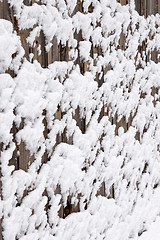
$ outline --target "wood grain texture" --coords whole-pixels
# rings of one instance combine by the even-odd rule
[[[141,13],[141,1],[139,0],[135,0],[135,6],[136,10],[140,15]]]
[[[0,2],[0,18],[11,21],[10,14],[9,5],[7,0],[3,0],[5,1]]]

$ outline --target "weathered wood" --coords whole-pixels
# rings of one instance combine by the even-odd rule
[[[82,119],[81,116],[80,112],[80,108],[78,107],[75,112],[74,120],[75,119],[77,123],[77,124],[81,130],[83,134],[84,133],[85,133],[86,128],[85,125],[86,125],[85,123],[85,119]],[[79,54],[78,57],[75,62],[75,66],[77,63],[80,67],[80,70],[83,75],[84,71],[85,70],[86,70],[82,61],[81,60]],[[82,2],[79,0],[77,0],[77,4],[76,7],[73,12],[73,15],[75,15],[77,11],[83,12]],[[78,33],[74,33],[74,37],[77,41],[77,48],[79,48],[79,42],[83,40],[82,36],[82,32],[81,31],[77,34]]]
[[[126,0],[120,0],[120,3],[123,5],[125,5],[129,2]]]
[[[141,1],[139,0],[135,0],[135,6],[136,10],[140,15],[141,11]]]
[[[34,160],[34,156],[30,154],[29,150],[26,149],[26,146],[24,142],[22,140],[20,144],[18,147],[19,153],[18,152],[19,158],[19,169],[21,169],[25,171],[27,171],[29,166]],[[24,120],[21,121],[23,122],[21,122],[19,130],[23,128],[24,126]]]
[[[11,130],[11,132],[13,135],[13,140],[16,146],[16,149],[14,150],[13,155],[10,161],[9,162],[10,165],[14,165],[15,166],[15,170],[18,170],[19,168],[19,159],[18,152],[18,148],[16,140],[16,136],[17,130],[15,123],[13,121],[13,126]]]
[[[8,1],[6,0],[2,0],[4,1],[0,2],[0,18],[11,21],[9,7]]]
[[[44,110],[43,113],[44,117],[43,121],[42,121],[44,125],[44,129],[43,134],[45,139],[46,139],[49,131],[47,127],[46,111],[47,110]],[[48,160],[48,156],[46,150],[42,157],[42,164],[47,162]]]
[[[60,218],[64,218],[64,212],[63,201],[61,197],[61,202],[60,203],[61,205],[58,213]],[[55,196],[57,194],[61,194],[61,190],[59,184],[54,192]]]
[[[59,61],[60,59],[60,55],[59,48],[56,37],[54,35],[52,42],[53,45],[52,46],[48,53],[48,65],[56,61]]]
[[[160,15],[160,0],[157,0],[157,11]]]
[[[19,146],[19,169],[21,169],[25,171],[27,171],[29,166],[34,160],[34,156],[31,156],[29,150],[26,149],[26,146],[24,142],[21,142]]]
[[[145,18],[147,13],[146,10],[146,4],[147,4],[146,0],[141,0],[140,13],[140,14],[145,16]]]

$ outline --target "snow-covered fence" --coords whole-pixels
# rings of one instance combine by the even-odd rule
[[[1,239],[7,240],[18,239],[24,240],[37,239],[57,239],[61,240],[74,239],[96,239],[119,240],[138,239],[160,213],[160,204],[157,200],[160,196],[159,186],[160,180],[160,117],[159,113],[160,107],[159,97],[160,71],[159,57],[160,21],[159,15],[149,16],[153,13],[159,12],[160,2],[151,0],[136,1],[136,12],[134,6],[134,1],[123,0],[118,2],[114,0],[88,0],[84,1],[70,0],[34,0],[3,0],[0,4],[0,82],[0,127],[1,195],[0,216],[2,220],[2,232]]]

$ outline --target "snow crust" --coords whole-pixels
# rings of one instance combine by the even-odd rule
[[[15,16],[20,30],[29,30],[28,44],[32,46],[42,30],[46,41],[46,51],[51,50],[53,37],[61,44],[70,48],[69,61],[55,61],[45,68],[37,61],[26,60],[20,38],[9,21],[0,19],[0,140],[2,147],[0,159],[1,163],[2,198],[0,208],[0,214],[2,218],[3,236],[5,240],[55,240],[79,240],[84,239],[131,240],[157,239],[150,235],[156,224],[150,225],[159,218],[160,210],[160,147],[160,93],[159,89],[160,81],[160,63],[155,63],[151,58],[151,53],[155,50],[160,51],[159,39],[160,35],[160,15],[150,16],[146,19],[135,11],[133,1],[130,5],[122,6],[114,0],[86,0],[83,5],[84,13],[76,10],[76,1],[66,0],[43,0],[39,5],[37,0],[32,6],[26,6],[22,0],[8,0],[15,12]],[[23,142],[34,159],[28,167],[28,171],[15,170],[13,165],[8,165],[15,149]],[[61,206],[65,207],[70,196],[71,202],[75,207],[79,203],[79,212],[72,213],[64,219],[59,216]],[[82,122],[85,118],[86,131],[82,132],[75,117],[78,108]],[[83,74],[76,62],[78,55],[82,64],[89,66]],[[56,145],[57,137],[65,131],[68,139]],[[49,161],[42,164],[43,154],[47,152]],[[119,48],[122,35],[125,39],[125,48]],[[16,139],[13,139],[12,125],[17,127]],[[105,189],[104,196],[99,196],[98,191],[103,185]],[[44,117],[47,121],[48,137],[44,136],[45,126]],[[129,129],[117,124],[125,119]],[[139,49],[145,42],[146,48],[141,55]],[[82,38],[79,44],[75,36],[78,32]],[[8,69],[15,71],[14,77],[7,73]],[[59,119],[56,114],[60,108],[62,113]],[[72,144],[69,143],[69,137],[73,138]],[[91,3],[93,10],[88,10]],[[98,47],[102,51],[96,53]],[[100,117],[102,109],[105,113]],[[102,77],[105,81],[100,84]],[[50,206],[46,212],[46,205]],[[114,188],[114,198],[112,192]]]

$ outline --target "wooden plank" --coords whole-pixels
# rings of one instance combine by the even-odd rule
[[[86,131],[85,126],[85,120],[83,119],[81,119],[80,112],[80,108],[78,107],[75,112],[74,120],[75,119],[77,123],[77,125],[80,129],[82,133],[85,133],[85,129]]]
[[[40,40],[41,50],[41,54],[38,59],[41,64],[42,67],[46,68],[48,65],[48,55],[45,48],[45,37],[43,32],[41,30],[40,36]]]
[[[126,5],[128,1],[126,0],[120,0],[120,2],[122,5]]]
[[[60,202],[61,206],[59,210],[58,214],[60,218],[64,218],[64,209],[62,199],[62,197]],[[59,184],[54,192],[55,196],[57,194],[61,194],[61,190]]]
[[[160,15],[160,0],[157,0],[157,5],[158,5],[157,7],[157,11]]]
[[[34,160],[34,156],[31,156],[29,150],[26,149],[26,146],[24,142],[21,142],[19,146],[18,145],[19,155],[19,169],[21,169],[25,171],[27,171],[29,166]],[[19,130],[23,128],[24,126],[24,120],[21,121],[23,122],[21,122]]]
[[[141,0],[140,3],[140,15],[142,15],[143,17],[143,14],[146,18],[146,0]]]
[[[3,2],[0,2],[0,19],[3,19]]]
[[[13,121],[13,125],[11,131],[11,132],[13,135],[13,142],[15,143],[16,147],[16,148],[13,153],[13,155],[10,161],[9,160],[9,165],[14,165],[15,166],[15,170],[18,170],[19,168],[19,158],[17,153],[18,151],[16,140],[16,137],[15,136],[17,132],[17,129],[15,124]]]
[[[147,0],[146,9],[147,15],[146,13],[147,16],[152,14],[152,4],[151,0]]]
[[[30,151],[26,149],[26,146],[24,142],[21,142],[19,146],[19,169],[21,169],[25,171],[27,171],[29,166],[34,160],[34,156],[31,156],[30,152],[28,152]]]
[[[60,55],[59,48],[56,37],[54,35],[52,42],[53,45],[52,46],[49,52],[48,53],[48,64],[50,64],[56,61],[59,61],[60,59]]]
[[[93,46],[92,44],[91,51],[91,57],[94,59],[93,61],[94,66],[98,65],[97,64],[97,58],[100,56],[103,56],[101,47],[99,46]],[[98,84],[98,88],[100,88],[104,82],[104,76],[110,68],[111,67],[106,66],[105,68],[102,68],[103,74],[102,74],[97,72],[96,75],[95,80]],[[106,196],[105,186],[105,182],[103,181],[101,184],[101,185],[98,191],[97,192],[96,196]],[[99,113],[98,122],[99,123],[105,114],[105,109],[106,105],[103,105]],[[103,134],[100,140],[101,143],[102,141],[104,136]],[[94,57],[94,55],[97,55],[97,57],[95,60]],[[89,123],[86,127],[86,130],[89,125]],[[87,70],[89,70],[88,68]],[[85,69],[84,70],[85,72]]]
[[[63,210],[64,218],[68,215],[74,212],[79,212],[79,201],[78,204],[76,206],[72,204],[71,205],[71,200],[72,196],[69,195],[67,201],[67,205]],[[78,107],[75,112],[75,114],[74,118],[76,121],[82,133],[85,133],[86,126],[85,125],[85,119],[81,119],[80,114],[80,108]],[[68,56],[69,48],[66,46],[65,52],[61,45],[60,50],[60,60],[63,61],[63,60],[68,61],[69,57]],[[88,70],[87,64],[83,64],[81,61],[79,55],[74,64],[76,65],[77,64],[80,66],[80,70],[83,75],[84,73],[84,72]],[[79,0],[77,2],[77,4],[72,14],[72,15],[76,14],[77,11],[83,12],[82,2]],[[74,37],[77,41],[77,45],[79,48],[79,42],[83,40],[82,37],[82,33],[81,31],[77,34],[78,33],[74,33]],[[65,132],[62,137],[63,138],[62,141],[67,141],[67,143],[72,144],[73,140],[71,136],[71,138],[67,140],[65,134]],[[65,55],[65,59],[64,57]]]
[[[10,17],[9,6],[8,1],[4,0],[3,1],[1,4],[3,6],[1,7],[2,13],[2,18],[10,21],[11,20]]]
[[[135,8],[138,13],[141,14],[141,0],[135,0]]]
[[[125,44],[126,38],[124,33],[122,31],[121,33],[119,42],[119,46],[121,50],[125,50]]]
[[[124,115],[119,122],[117,119],[117,115],[114,120],[114,124],[116,125],[115,132],[116,135],[118,135],[118,131],[120,127],[123,127],[125,133],[127,131],[129,126],[128,125],[128,121],[127,123],[126,119]]]
[[[53,44],[49,52],[48,53],[48,64],[51,64],[55,62],[56,61],[60,61],[60,47],[57,42],[57,38],[55,36],[52,41],[52,45]],[[60,202],[61,206],[60,209],[58,213],[58,214],[60,218],[64,218],[64,209],[62,197]],[[62,135],[59,135],[59,133],[56,137],[56,143],[54,147],[53,145],[52,154],[53,154],[55,149],[58,144],[62,142]],[[62,113],[60,108],[58,108],[55,114],[54,118],[60,120],[62,119]],[[61,190],[59,184],[58,186],[57,184],[56,189],[54,192],[55,195],[58,194],[62,195],[61,194]],[[46,123],[47,125],[47,121],[46,119]],[[61,57],[62,59],[62,56]]]
[[[43,133],[45,140],[47,138],[48,132],[47,123],[46,114],[46,110],[44,110],[43,113],[44,118],[42,122],[43,122],[44,126],[44,130]],[[45,163],[47,163],[48,159],[47,151],[46,150],[42,157],[42,164]]]
[[[79,212],[80,210],[79,201],[77,205],[71,203],[72,199],[72,198],[70,195],[67,200],[67,205],[64,209],[64,214],[63,218],[67,217],[68,215],[74,212],[75,214],[75,212]]]
[[[102,196],[106,197],[105,184],[105,182],[102,182],[101,186],[98,191],[96,195],[97,196]]]
[[[148,0],[150,5],[149,4],[150,10],[150,15],[153,14],[155,15],[157,13],[158,9],[158,1],[157,0],[151,1],[153,0]],[[157,62],[158,58],[157,60],[158,54],[156,50],[153,50],[151,54],[151,60],[155,62],[156,64]],[[153,39],[153,36],[149,37],[152,39]]]
[[[85,133],[85,119],[81,119],[80,114],[80,108],[78,107],[75,112],[74,120],[75,119],[77,123],[77,124],[81,130],[82,133]],[[80,56],[78,56],[78,58],[76,60],[74,64],[76,65],[77,63],[80,67],[80,70],[83,75],[84,73],[84,69],[85,69],[84,65],[81,61]],[[82,2],[79,0],[77,2],[77,4],[74,10],[73,15],[75,15],[77,11],[83,12]],[[79,48],[79,42],[83,40],[82,36],[82,32],[81,31],[77,34],[75,31],[74,36],[74,37],[77,41],[77,45]]]
[[[26,6],[30,6],[31,5],[33,0],[23,0],[23,1]]]
[[[156,15],[157,12],[158,14],[158,0],[153,0],[155,1],[152,0],[152,7],[153,11],[152,9],[154,15]]]

